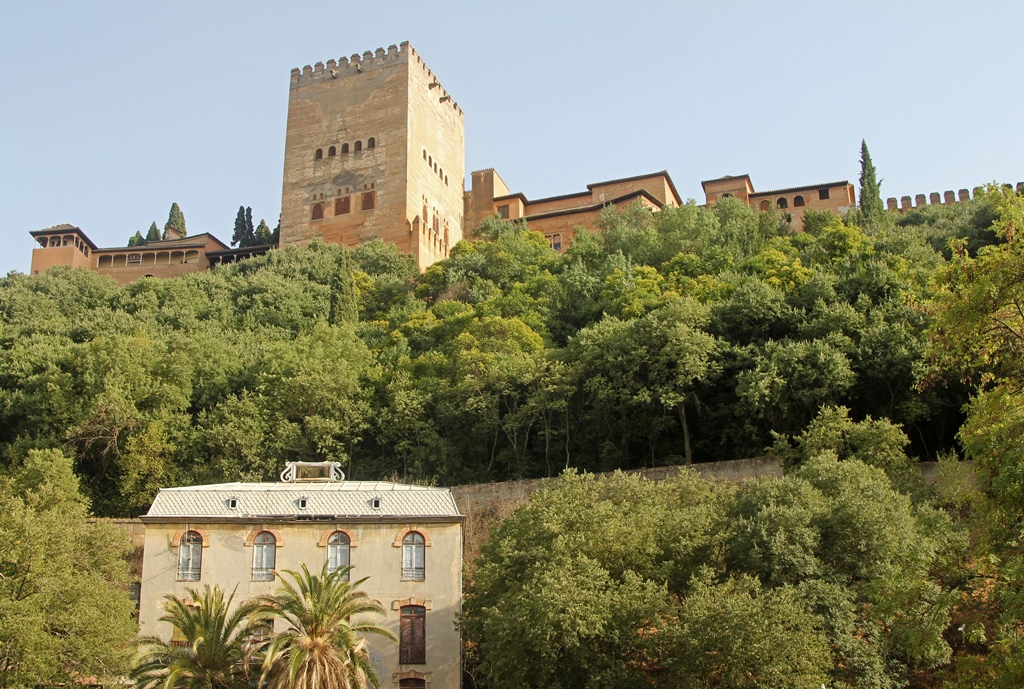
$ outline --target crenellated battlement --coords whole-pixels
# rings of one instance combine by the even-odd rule
[[[937,192],[932,192],[928,195],[922,194],[917,194],[912,199],[910,195],[900,197],[899,204],[894,196],[886,199],[887,210],[903,213],[930,205],[952,205],[958,203],[965,202],[977,197],[982,192],[982,187],[976,187],[971,191],[960,189],[956,194],[951,190],[947,190],[941,195]],[[1024,194],[1024,182],[1018,182],[1015,189],[1019,193]],[[1003,184],[1005,188],[1013,189],[1011,184]]]
[[[441,103],[448,103],[459,115],[464,117],[464,113],[448,92],[440,86],[437,78],[408,41],[404,41],[398,45],[392,44],[387,49],[379,48],[375,50],[340,58],[305,66],[301,70],[295,67],[291,71],[291,84],[293,88],[310,83],[354,76],[370,70],[381,68],[395,63],[407,61],[411,66],[415,64],[423,71],[430,82],[438,85],[437,94]]]

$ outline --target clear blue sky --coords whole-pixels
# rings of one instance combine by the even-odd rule
[[[857,178],[860,138],[868,142],[886,197],[1024,180],[1024,100],[1020,52],[1024,5],[1020,0],[807,2],[530,1],[311,3],[219,0],[54,2],[8,0],[0,11],[0,224],[5,249],[0,255],[0,273],[28,270],[33,243],[27,232],[66,221],[81,227],[100,246],[118,246],[155,220],[162,228],[172,201],[181,204],[190,234],[208,231],[228,241],[239,204],[274,226],[279,213],[289,75],[292,68],[410,41],[466,113],[466,171],[494,166],[513,190],[537,197],[580,191],[589,183],[668,168],[682,196],[702,200],[700,180],[749,172],[758,190]]]

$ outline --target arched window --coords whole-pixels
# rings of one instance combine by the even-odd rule
[[[427,154],[424,148],[423,153],[423,159],[426,160],[427,160]]]
[[[199,581],[201,577],[201,569],[203,538],[197,531],[189,531],[179,540],[178,553],[178,566],[177,579],[183,581]]]
[[[769,201],[766,199],[761,201],[759,205],[759,209],[762,211],[767,211],[769,210],[771,205]]]
[[[321,148],[317,148],[315,152],[315,160],[321,160],[323,157],[323,151]]]
[[[777,205],[780,209],[784,209],[788,208],[788,203],[787,198],[781,197],[776,201]]]
[[[371,149],[375,148],[376,143],[374,137],[370,137],[367,142],[367,149]]]
[[[335,205],[335,216],[351,213],[351,196],[345,196],[343,197],[336,198]]]
[[[343,143],[341,147],[341,153],[343,154],[347,154],[350,152],[349,145],[348,143]]]
[[[328,152],[328,157],[334,157],[336,154],[336,147],[332,145],[332,146],[329,147]]]
[[[274,581],[274,569],[276,565],[276,537],[268,531],[261,531],[255,538],[253,542],[253,553],[252,580],[259,581]]]
[[[794,201],[793,203],[794,207],[801,207],[805,205],[804,198],[800,195],[794,196]]]
[[[402,552],[402,579],[408,580],[423,581],[425,577],[425,540],[422,534],[411,530],[403,539]]]
[[[732,198],[733,196],[733,194],[727,192],[721,194],[721,198]]]
[[[344,531],[335,531],[330,537],[328,541],[328,568],[329,572],[333,572],[342,567],[347,567],[350,563],[350,538]],[[348,581],[348,573],[343,577]]]
[[[401,606],[400,629],[400,664],[422,664],[426,663],[425,654],[425,606]]]
[[[375,208],[375,191],[370,191],[362,193],[362,199],[361,210],[365,211],[367,210],[371,210]]]
[[[311,219],[315,221],[318,220],[322,220],[324,216],[324,210],[323,203],[315,203],[312,208]]]
[[[362,150],[362,142],[360,141],[356,141],[354,145],[354,152],[358,152]]]

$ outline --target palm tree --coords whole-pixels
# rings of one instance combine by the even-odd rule
[[[311,574],[304,563],[301,572],[285,571],[292,583],[282,578],[282,585],[276,595],[263,599],[263,611],[283,619],[289,627],[276,635],[266,648],[262,681],[266,682],[268,689],[366,689],[371,686],[379,689],[380,682],[369,658],[365,636],[371,634],[397,641],[390,631],[365,618],[366,615],[383,615],[383,608],[357,589],[366,579],[351,583],[345,580],[351,567],[342,567],[330,572],[326,563],[318,575]]]
[[[264,626],[257,601],[242,602],[232,610],[233,593],[225,599],[222,589],[206,585],[201,595],[196,589],[186,589],[191,601],[187,602],[172,595],[166,596],[167,611],[160,621],[170,622],[180,634],[181,641],[166,642],[157,637],[143,637],[138,641],[140,655],[131,675],[138,689],[237,689],[247,686],[249,666],[256,648],[250,641]]]

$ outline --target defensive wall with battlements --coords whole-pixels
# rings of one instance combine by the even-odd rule
[[[930,205],[953,205],[957,203],[966,202],[972,199],[972,195],[966,188],[961,188],[956,194],[951,190],[947,190],[941,195],[937,192],[932,192],[928,195],[922,194],[916,194],[913,198],[907,195],[900,197],[898,205],[896,197],[889,197],[886,201],[887,210],[903,213]],[[1024,182],[1017,182],[1016,187],[1017,193],[1024,194]],[[976,198],[982,191],[982,187],[973,187],[973,197]],[[1004,188],[1013,189],[1011,184],[1003,184]]]

